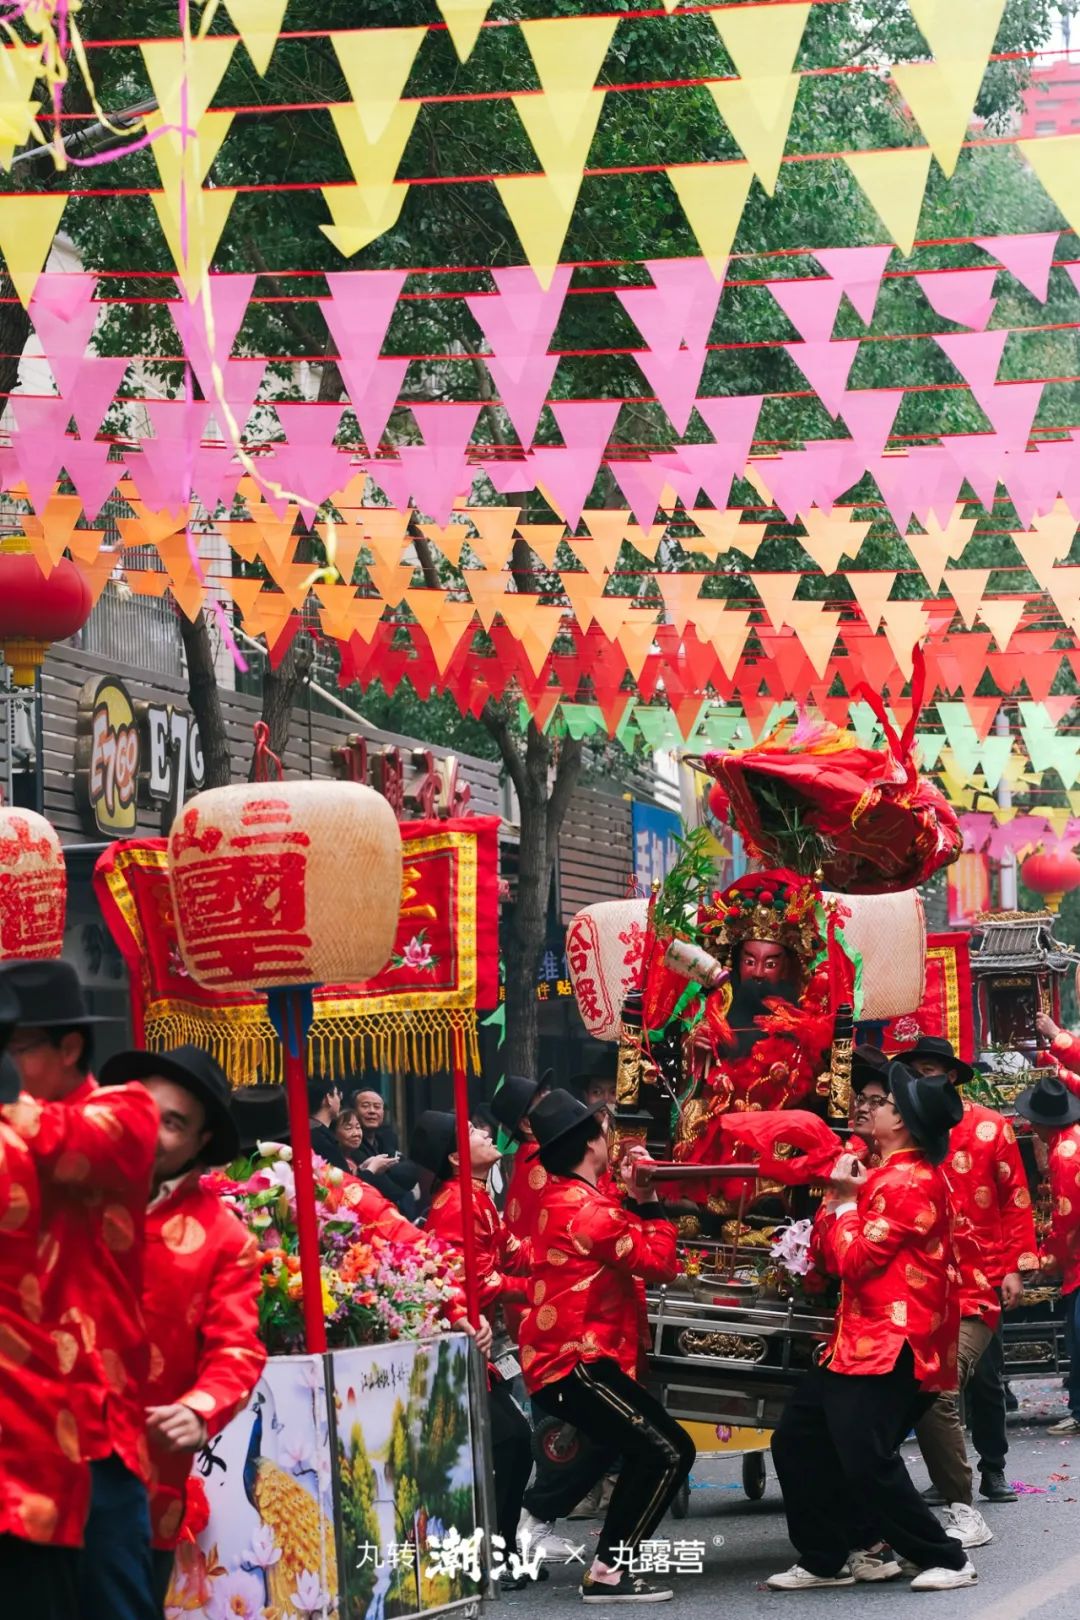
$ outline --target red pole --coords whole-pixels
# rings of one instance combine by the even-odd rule
[[[327,1349],[326,1327],[323,1308],[321,1269],[307,1090],[305,991],[286,989],[275,994],[280,997],[285,1081],[289,1112],[299,1244],[306,1343],[309,1354],[323,1354]]]
[[[462,1219],[462,1243],[465,1267],[465,1297],[468,1320],[474,1330],[479,1328],[479,1300],[470,1143],[470,1111],[463,1034],[454,1031],[454,1066],[453,1075]]]

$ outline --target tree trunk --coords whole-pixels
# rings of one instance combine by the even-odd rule
[[[506,1072],[534,1077],[538,1070],[539,1027],[536,985],[545,942],[548,900],[560,832],[582,766],[582,743],[568,737],[560,742],[554,780],[548,787],[553,756],[552,741],[530,722],[523,750],[504,708],[489,701],[480,717],[498,745],[519,802],[519,855],[517,897],[508,932],[506,951]]]
[[[301,631],[296,636],[276,669],[268,665],[264,678],[262,718],[269,728],[269,749],[282,757],[289,740],[294,702],[310,673],[314,661],[315,645],[312,637]],[[254,780],[254,759],[249,779]]]
[[[193,621],[177,609],[188,672],[188,691],[192,712],[199,727],[205,766],[204,787],[209,788],[228,786],[232,778],[230,745],[225,725],[216,673],[214,656],[204,611],[200,610]]]

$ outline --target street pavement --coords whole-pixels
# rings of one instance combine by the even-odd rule
[[[977,1504],[994,1532],[994,1540],[971,1555],[980,1576],[976,1587],[936,1594],[912,1594],[907,1580],[798,1593],[773,1593],[763,1586],[768,1575],[795,1562],[786,1534],[780,1494],[770,1460],[766,1493],[759,1503],[748,1502],[741,1489],[739,1460],[700,1458],[693,1472],[689,1514],[683,1521],[668,1517],[654,1535],[657,1541],[679,1542],[705,1542],[703,1572],[664,1577],[675,1589],[675,1604],[658,1612],[683,1620],[712,1620],[720,1609],[735,1620],[777,1615],[806,1620],[828,1607],[831,1620],[839,1620],[840,1604],[849,1603],[860,1620],[878,1620],[902,1607],[905,1618],[917,1607],[944,1617],[976,1617],[980,1620],[1071,1620],[1080,1615],[1080,1438],[1057,1438],[1046,1433],[1049,1424],[1065,1414],[1062,1389],[1056,1382],[1024,1381],[1013,1385],[1022,1407],[1011,1419],[1007,1477],[1021,1489],[1017,1504]],[[552,1566],[549,1581],[497,1599],[504,1620],[539,1620],[539,1604],[544,1603],[544,1620],[581,1615],[580,1563]],[[595,1547],[597,1522],[576,1520],[557,1527],[589,1561]],[[916,1447],[904,1448],[913,1477],[920,1488],[928,1482]]]

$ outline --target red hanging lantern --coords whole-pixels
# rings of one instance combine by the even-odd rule
[[[81,570],[71,561],[63,558],[47,577],[31,552],[25,536],[14,535],[0,543],[0,645],[16,686],[30,687],[51,643],[73,635],[85,624],[93,605],[92,592]]]
[[[1039,852],[1028,857],[1020,867],[1020,875],[1025,886],[1037,894],[1043,896],[1050,911],[1056,914],[1065,895],[1080,886],[1080,859],[1070,851],[1056,853]]]

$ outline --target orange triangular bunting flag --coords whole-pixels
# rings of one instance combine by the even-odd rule
[[[451,600],[445,591],[425,588],[408,588],[404,594],[404,599],[426,633],[438,622],[445,607]]]
[[[462,574],[484,630],[489,631],[505,597],[509,575],[501,571],[492,572],[482,569],[463,569]]]
[[[503,567],[509,558],[512,550],[516,523],[521,509],[510,507],[472,507],[463,510],[477,532],[476,536],[469,538],[468,545],[487,570],[495,571]]]
[[[608,640],[613,642],[617,641],[619,632],[632,609],[632,598],[622,597],[607,597],[600,594],[593,603],[593,614]]]
[[[972,629],[990,577],[990,569],[967,569],[956,568],[945,570],[944,577],[945,583],[968,630]]]
[[[411,564],[390,564],[372,563],[367,565],[367,573],[372,584],[387,606],[394,608],[398,607],[404,599],[406,592],[410,589],[414,570]]]
[[[688,622],[696,621],[696,609],[702,583],[707,576],[702,574],[668,574],[658,572],[655,576],[657,585],[663,598],[667,615],[675,626],[680,636],[684,633]]]
[[[561,575],[562,588],[569,601],[578,625],[583,632],[587,631],[594,619],[594,604],[601,594],[603,587],[590,575],[564,570]]]
[[[778,630],[789,622],[786,616],[788,607],[792,604],[801,576],[797,573],[779,573],[761,574],[751,573],[749,577],[759,595],[773,627]]]
[[[468,527],[460,522],[451,521],[448,525],[442,526],[432,523],[420,523],[420,529],[429,542],[435,545],[451,564],[457,568],[460,564],[462,547],[470,539]]]
[[[853,570],[845,573],[845,578],[854,595],[871,631],[875,632],[881,625],[891,590],[897,576],[895,572],[865,572]]]
[[[654,643],[655,619],[651,613],[636,610],[628,613],[617,635],[618,644],[625,657],[631,674],[636,683]]]
[[[475,612],[471,603],[447,601],[440,616],[426,631],[429,643],[440,675],[444,673],[475,618]]]
[[[558,546],[567,532],[564,524],[526,524],[518,523],[517,528],[518,534],[522,537],[547,568],[555,569]]]
[[[928,628],[928,619],[921,602],[912,601],[887,602],[883,614],[884,629],[891,649],[906,680],[910,680],[913,667],[913,651],[926,635]]]
[[[1005,653],[1023,615],[1025,603],[1022,597],[1005,597],[994,599],[983,599],[979,609],[979,616],[991,632],[999,652]],[[990,700],[973,699],[968,702],[985,702]]]

